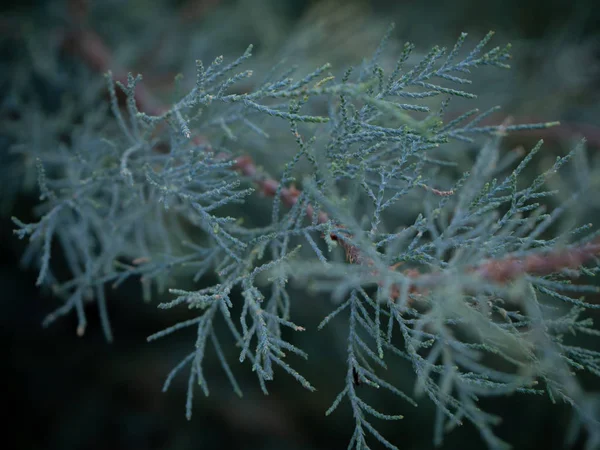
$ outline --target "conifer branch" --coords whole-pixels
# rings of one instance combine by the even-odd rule
[[[417,378],[413,396],[426,395],[436,406],[434,442],[440,445],[444,431],[469,420],[490,448],[506,448],[492,430],[498,419],[480,410],[481,396],[545,393],[570,403],[590,431],[598,424],[571,371],[584,369],[599,375],[600,354],[562,341],[565,331],[597,335],[584,311],[600,307],[570,294],[598,292],[596,287],[573,283],[567,278],[598,273],[599,268],[586,266],[600,258],[600,239],[589,223],[548,239],[549,230],[594,181],[584,166],[583,145],[556,160],[550,169],[526,181],[523,172],[543,143],[539,142],[528,154],[501,151],[498,142],[508,133],[530,130],[545,132],[554,123],[489,125],[495,107],[482,113],[474,109],[447,122],[448,97],[476,98],[467,88],[473,70],[483,66],[507,67],[510,46],[488,49],[491,32],[467,51],[463,32],[452,48],[435,47],[407,69],[414,46],[406,44],[390,74],[380,60],[393,31],[391,26],[373,56],[338,80],[327,63],[298,79],[276,68],[250,89],[239,89],[254,72],[238,68],[252,56],[252,45],[234,61],[218,56],[209,64],[196,60],[196,80],[185,93],[177,76],[172,104],[161,101],[134,76],[117,64],[109,47],[89,25],[86,0],[69,2],[73,23],[62,43],[93,71],[107,73],[110,116],[105,108],[93,113],[100,91],[93,91],[79,111],[62,119],[73,131],[51,122],[43,143],[30,141],[28,130],[41,128],[24,123],[22,154],[35,158],[40,195],[39,222],[27,223],[13,217],[17,237],[30,239],[26,257],[39,263],[38,285],[48,285],[65,303],[46,318],[45,325],[71,312],[77,313],[79,336],[86,330],[86,303],[95,299],[106,338],[112,339],[104,288],[118,286],[135,276],[145,299],[172,286],[172,277],[185,273],[205,284],[192,290],[168,289],[173,298],[157,306],[162,309],[187,307],[193,316],[147,337],[150,342],[192,327],[197,332],[193,347],[167,377],[165,390],[180,372],[188,371],[186,415],[190,419],[195,391],[210,394],[204,365],[211,349],[235,393],[242,394],[220,334],[225,329],[235,346],[240,363],[248,362],[264,394],[277,373],[286,374],[310,392],[317,388],[291,365],[290,359],[310,356],[286,337],[306,330],[292,318],[293,293],[287,279],[307,280],[307,289],[325,293],[336,305],[319,326],[320,330],[340,315],[346,315],[346,374],[343,387],[326,414],[347,400],[356,421],[349,448],[366,448],[372,438],[388,448],[397,448],[371,424],[371,419],[398,420],[404,416],[369,404],[363,390],[376,387],[416,407],[416,400],[381,375],[395,357],[408,362]],[[283,128],[291,145],[283,149],[288,159],[277,178],[264,171],[247,152],[256,142],[265,143]],[[570,198],[547,215],[546,199],[555,194],[546,179],[577,155],[580,179]],[[479,145],[481,137],[489,137],[466,172],[447,143]],[[246,208],[255,193],[272,199],[269,218],[257,222]],[[56,275],[51,254],[56,242],[63,251],[67,275]],[[304,169],[306,174],[300,190],[296,175]],[[549,302],[562,302],[572,309],[555,308]],[[488,356],[503,362],[490,364]]]
[[[566,269],[575,269],[591,259],[600,255],[600,241],[578,247],[562,250],[556,250],[537,255],[527,255],[524,259],[512,258],[491,259],[469,269],[488,281],[506,283],[526,274],[544,276]],[[302,193],[294,186],[279,188],[279,182],[258,169],[249,154],[235,158],[231,167],[252,180],[259,188],[259,192],[266,196],[273,196],[279,191],[280,198],[287,207],[293,207]],[[99,36],[91,30],[81,29],[73,36],[76,46],[75,50],[79,53],[85,63],[98,72],[105,72],[110,69],[115,70],[110,50]],[[168,105],[162,105],[141,85],[137,85],[135,92],[136,99],[140,110],[152,115],[160,115],[168,109]],[[341,243],[349,262],[355,263],[360,261],[369,265],[369,261],[361,256],[361,251],[346,240],[338,240],[337,234],[331,234],[330,238]],[[553,127],[536,131],[564,138],[564,132],[569,133],[571,129],[563,127]],[[124,83],[127,78],[127,70],[116,67],[115,79]],[[595,144],[600,145],[600,137],[596,143],[596,127],[586,127],[587,135]],[[428,191],[441,196],[453,195],[453,191],[443,191],[425,186]],[[328,215],[323,211],[319,211],[318,223],[323,224],[329,221]],[[307,218],[312,221],[314,208],[308,203],[305,207]],[[406,273],[415,278],[420,275],[417,270],[411,269]],[[195,142],[210,146],[201,136],[196,136]],[[491,118],[487,117],[481,124],[489,123]],[[397,292],[397,288],[392,287],[393,292]],[[83,3],[75,0],[75,4]],[[222,159],[226,155],[219,155]]]

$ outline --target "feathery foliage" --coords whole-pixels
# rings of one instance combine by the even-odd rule
[[[598,335],[586,312],[600,307],[584,298],[598,289],[572,280],[597,273],[598,233],[589,225],[558,230],[570,204],[545,212],[552,194],[545,181],[585,147],[581,144],[530,183],[521,175],[543,144],[539,142],[520,162],[517,152],[502,153],[498,142],[510,131],[550,127],[554,124],[488,125],[488,117],[498,109],[472,110],[449,121],[445,114],[451,98],[475,99],[469,88],[472,72],[488,66],[507,69],[509,47],[488,48],[492,33],[470,46],[464,33],[451,49],[435,47],[416,64],[409,65],[414,45],[405,45],[394,67],[385,69],[380,57],[392,33],[391,27],[372,57],[336,76],[327,64],[303,76],[277,69],[261,78],[250,71],[252,47],[230,63],[220,56],[207,66],[197,60],[195,85],[169,103],[148,111],[140,97],[141,75],[117,81],[107,73],[109,104],[86,113],[65,144],[60,138],[65,128],[53,127],[55,137],[38,146],[24,141],[14,149],[36,167],[40,194],[37,222],[26,223],[14,217],[17,237],[30,240],[24,260],[39,265],[38,286],[48,286],[65,302],[44,321],[46,325],[69,313],[77,314],[79,336],[86,331],[87,302],[95,301],[106,338],[112,339],[105,292],[132,278],[140,279],[145,298],[168,289],[171,297],[158,308],[190,308],[194,316],[148,337],[149,342],[190,327],[197,331],[187,356],[166,376],[165,391],[180,372],[188,374],[187,416],[191,417],[195,390],[209,394],[210,381],[204,374],[206,352],[215,352],[225,375],[239,396],[236,361],[226,356],[225,346],[237,345],[239,363],[248,360],[264,393],[277,374],[286,373],[311,392],[319,387],[319,379],[309,380],[295,368],[297,359],[311,356],[292,342],[294,332],[309,332],[292,315],[292,304],[303,299],[289,284],[297,281],[333,302],[319,329],[347,318],[345,376],[327,415],[343,403],[350,405],[355,424],[347,448],[368,449],[375,441],[390,449],[399,448],[377,430],[377,420],[399,420],[428,398],[436,407],[433,441],[440,446],[445,432],[468,421],[474,425],[489,449],[508,447],[493,429],[499,418],[480,409],[479,398],[513,394],[542,395],[573,405],[573,414],[588,432],[588,449],[600,446],[600,430],[594,399],[587,397],[574,372],[584,370],[600,376],[600,353],[572,343],[569,334]],[[280,173],[266,174],[248,155],[257,142],[268,148],[274,129],[293,151]],[[397,388],[397,375],[385,370],[392,359],[402,360],[415,374],[414,393]],[[376,410],[366,399],[371,387],[398,400],[392,413]],[[472,169],[463,174],[452,158],[467,146],[481,146]],[[270,198],[270,210],[258,223],[246,207],[261,196]],[[55,273],[52,257],[58,245],[68,267],[68,275]],[[199,288],[179,289],[173,280],[188,275]],[[576,203],[590,186],[584,186],[568,200]]]

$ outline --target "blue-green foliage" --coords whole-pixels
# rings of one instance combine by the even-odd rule
[[[574,268],[550,275],[523,274],[519,279],[501,284],[480,276],[472,269],[488,259],[525,258],[559,248],[572,249],[594,239],[589,226],[567,230],[549,239],[546,232],[558,223],[568,204],[546,214],[544,200],[553,193],[545,188],[545,179],[570,159],[572,152],[527,186],[520,175],[541,144],[517,164],[516,152],[502,154],[497,143],[504,134],[523,128],[546,127],[550,124],[488,126],[481,123],[495,110],[473,111],[448,121],[444,114],[450,97],[476,98],[468,89],[472,70],[485,66],[507,67],[508,48],[486,49],[492,34],[467,50],[465,33],[451,49],[435,47],[415,66],[406,65],[414,46],[406,45],[394,68],[385,71],[378,61],[391,29],[372,58],[341,76],[332,76],[328,64],[296,80],[291,72],[271,73],[246,92],[233,89],[257,76],[242,67],[251,62],[251,47],[240,57],[227,65],[221,56],[206,67],[198,60],[196,85],[157,116],[137,109],[135,95],[139,75],[122,86],[107,75],[112,114],[87,114],[67,145],[19,147],[18,151],[36,162],[40,189],[39,222],[27,224],[15,218],[16,234],[31,241],[25,259],[39,263],[38,285],[48,285],[65,303],[46,319],[46,324],[75,311],[80,335],[86,328],[85,302],[95,300],[107,339],[112,339],[104,292],[135,276],[142,280],[145,295],[169,287],[173,299],[158,308],[191,308],[196,316],[148,337],[152,341],[191,326],[198,331],[187,355],[166,378],[165,391],[178,373],[188,373],[187,416],[191,416],[193,394],[198,387],[208,396],[210,380],[204,378],[203,360],[211,346],[234,390],[241,394],[235,375],[238,361],[226,360],[223,345],[238,345],[240,363],[249,360],[264,393],[274,376],[285,371],[311,392],[319,383],[294,370],[294,357],[310,357],[288,340],[294,332],[307,332],[289,313],[296,298],[288,289],[289,280],[305,280],[309,290],[324,292],[332,299],[331,311],[320,326],[330,326],[342,315],[348,317],[346,371],[340,392],[327,414],[346,401],[356,422],[348,448],[365,449],[373,439],[392,449],[398,447],[379,433],[372,419],[397,420],[408,414],[426,397],[437,406],[433,441],[440,445],[444,432],[467,421],[473,423],[490,449],[507,446],[493,431],[498,418],[479,409],[478,398],[520,392],[568,402],[589,433],[589,449],[600,445],[600,430],[593,401],[586,397],[572,371],[587,370],[599,376],[600,353],[571,345],[565,333],[599,334],[585,316],[586,309],[598,307],[581,298],[595,288],[568,282],[576,274],[593,275],[599,268]],[[296,149],[280,173],[246,173],[234,169],[248,142],[268,142],[272,121],[278,121]],[[279,180],[268,221],[260,226],[245,225],[246,206],[260,192],[267,175]],[[414,370],[415,392],[403,392],[394,386],[394,374],[385,371],[390,358],[400,358]],[[395,415],[376,411],[362,396],[371,386],[398,399]],[[452,158],[465,144],[478,145],[485,138],[472,170],[461,175]],[[54,274],[52,262],[53,245],[59,244],[71,274],[65,279]],[[172,284],[172,275],[188,274],[203,287],[183,291]],[[219,336],[213,324],[218,317],[226,323],[230,336]],[[282,193],[294,183],[301,188],[291,203]],[[231,313],[240,292],[243,305],[238,316]],[[120,109],[116,90],[124,91],[128,102]],[[398,211],[419,211],[409,221]]]

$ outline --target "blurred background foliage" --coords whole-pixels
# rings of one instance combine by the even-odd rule
[[[184,85],[194,82],[195,60],[212,61],[217,55],[238,56],[252,42],[256,56],[251,64],[255,73],[264,73],[282,59],[307,71],[330,61],[337,75],[373,52],[390,22],[397,23],[387,54],[392,65],[405,40],[417,44],[415,60],[434,44],[451,45],[462,30],[478,39],[491,29],[497,31],[494,44],[513,43],[512,71],[481,71],[471,90],[479,95],[476,106],[482,109],[502,104],[496,124],[511,116],[514,123],[561,120],[560,128],[511,136],[503,142],[508,149],[528,148],[541,137],[547,141],[537,165],[546,167],[584,135],[588,139],[590,164],[597,165],[600,137],[600,10],[595,1],[526,0],[385,1],[349,0],[118,0],[88,1],[31,0],[4,3],[0,17],[0,152],[19,141],[10,128],[20,118],[19,102],[38,103],[50,118],[66,105],[78,104],[82,115],[104,89],[103,78],[64,47],[65,31],[80,27],[96,31],[112,52],[112,65],[143,74],[145,87],[168,102],[173,93],[173,76],[182,72]],[[185,377],[178,378],[168,393],[160,393],[165,376],[186,351],[193,334],[182,333],[148,344],[145,337],[186,317],[185,311],[157,311],[154,303],[143,303],[135,281],[114,292],[108,303],[116,342],[105,343],[94,311],[89,314],[90,325],[84,338],[75,336],[75,317],[66,318],[44,330],[40,320],[57,306],[50,293],[34,289],[36,273],[20,269],[21,244],[12,235],[11,214],[28,219],[36,199],[34,180],[4,160],[0,172],[5,215],[0,220],[2,263],[0,267],[1,338],[5,348],[3,361],[5,410],[9,419],[4,448],[85,449],[329,449],[346,448],[353,421],[347,408],[327,418],[323,415],[342,384],[344,337],[333,328],[299,335],[294,342],[310,354],[309,362],[296,366],[319,390],[310,395],[288,377],[277,376],[268,398],[262,395],[248,365],[236,368],[245,396],[237,399],[219,368],[205,367],[211,390],[210,398],[196,396],[192,421],[184,420]],[[498,434],[519,449],[562,448],[570,416],[568,409],[531,396],[482,402],[487,409],[504,417]],[[433,406],[424,402],[418,409],[401,411],[404,421],[379,424],[381,432],[404,449],[431,449]],[[295,321],[312,330],[330,309],[327,299],[311,296],[298,287]],[[289,154],[273,132],[272,146],[248,149],[266,169],[278,174]],[[447,435],[443,448],[478,449],[483,445],[473,428],[466,426]],[[592,196],[579,208],[586,220],[598,222],[599,199]],[[411,391],[414,379],[411,369],[400,364],[390,367]],[[458,100],[451,104],[449,115],[459,114],[475,106]],[[33,121],[27,130],[43,144],[42,126]],[[557,181],[566,194],[575,177],[568,175]],[[461,154],[465,169],[477,149]],[[372,395],[376,405],[394,401]],[[236,348],[225,349],[233,361],[238,357]]]

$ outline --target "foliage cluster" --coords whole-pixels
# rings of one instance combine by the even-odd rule
[[[413,64],[413,45],[405,44],[394,66],[387,68],[380,58],[392,32],[390,28],[375,53],[359,65],[337,75],[328,63],[307,74],[297,75],[283,64],[258,77],[251,69],[252,47],[231,62],[219,56],[209,65],[196,60],[196,78],[189,92],[178,77],[172,102],[151,102],[141,95],[141,75],[116,81],[109,71],[103,86],[92,81],[76,107],[49,114],[19,104],[21,129],[32,130],[13,147],[11,173],[36,173],[41,198],[35,212],[39,220],[30,224],[13,217],[17,237],[30,241],[23,261],[39,266],[38,286],[48,286],[64,303],[45,320],[46,325],[67,314],[77,314],[79,335],[86,333],[88,303],[95,302],[107,340],[112,337],[105,292],[133,278],[140,281],[145,298],[168,289],[170,299],[159,304],[159,309],[189,308],[193,316],[149,337],[150,342],[191,326],[197,332],[188,354],[166,377],[165,391],[179,374],[188,374],[187,416],[191,417],[195,390],[208,394],[210,382],[204,375],[206,354],[213,351],[233,389],[242,395],[236,378],[237,364],[247,361],[264,393],[276,374],[286,373],[311,392],[320,384],[296,371],[294,360],[310,356],[293,342],[293,333],[313,333],[292,317],[292,306],[317,293],[331,300],[331,310],[318,327],[337,326],[344,330],[347,355],[338,362],[346,367],[341,389],[326,414],[332,413],[342,402],[350,406],[355,421],[348,448],[368,448],[374,440],[389,448],[398,448],[377,430],[376,420],[399,420],[427,398],[436,408],[433,441],[440,446],[445,432],[471,421],[489,448],[498,449],[508,446],[493,432],[499,418],[480,410],[480,398],[513,394],[542,395],[572,405],[576,424],[586,427],[589,449],[600,446],[600,430],[595,399],[586,395],[574,372],[585,371],[600,376],[600,354],[573,341],[572,335],[599,335],[586,312],[600,307],[585,297],[598,291],[580,280],[598,272],[599,240],[591,225],[564,224],[563,218],[595,182],[591,174],[579,173],[582,183],[563,204],[547,212],[554,191],[547,186],[548,179],[574,157],[583,157],[583,143],[531,182],[522,173],[542,146],[541,142],[523,157],[518,151],[504,153],[498,142],[510,131],[550,127],[555,124],[489,125],[488,119],[498,109],[472,110],[448,120],[446,112],[451,98],[475,99],[468,89],[472,71],[485,67],[507,68],[510,47],[488,48],[492,33],[470,47],[463,33],[452,48],[436,47]],[[401,359],[416,375],[413,393],[397,388],[397,375],[386,370],[391,359]],[[290,157],[278,173],[267,173],[256,164],[251,151],[276,158],[282,144]],[[393,412],[381,412],[369,404],[365,393],[374,388],[399,400]],[[474,145],[479,149],[471,170],[463,172],[456,162],[457,154]],[[69,273],[53,271],[52,256],[60,248]],[[193,289],[178,288],[175,281],[186,277],[196,283]],[[238,362],[227,357],[225,346],[238,346]],[[98,102],[98,94],[107,88],[109,102]],[[289,286],[303,283],[304,292]]]

